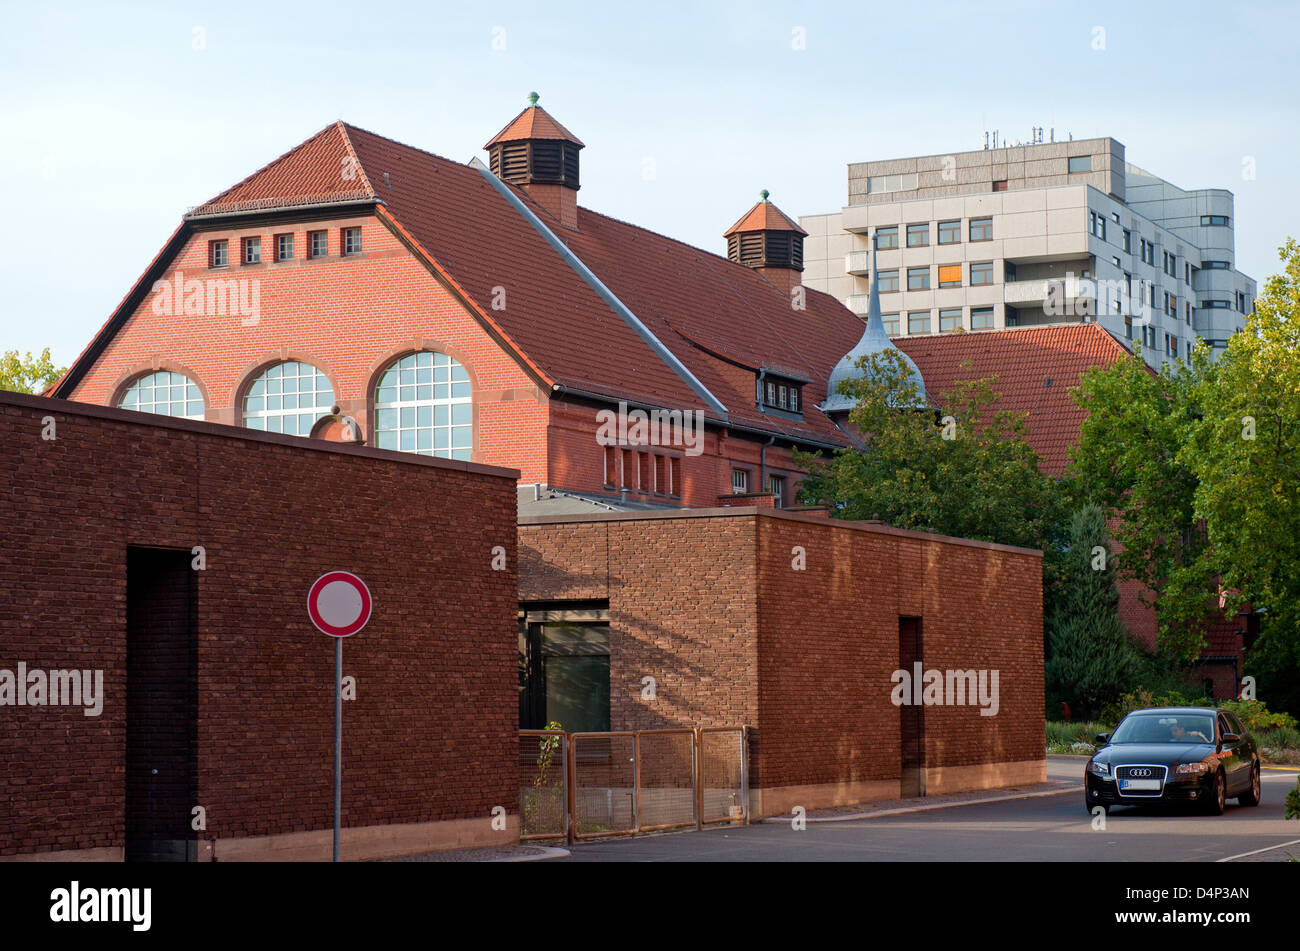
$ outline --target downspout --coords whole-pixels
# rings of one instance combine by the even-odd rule
[[[774,444],[777,437],[774,433],[770,438],[768,442],[761,447],[760,456],[760,482],[759,491],[766,491],[767,482],[766,463],[766,454],[768,447]]]

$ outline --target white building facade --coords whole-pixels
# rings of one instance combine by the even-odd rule
[[[1183,190],[1125,161],[1123,145],[1112,138],[990,148],[966,153],[851,164],[848,168],[848,205],[838,213],[800,217],[805,238],[803,284],[836,296],[858,314],[867,314],[872,241],[877,247],[882,316],[890,336],[984,330],[1096,321],[1120,339],[1141,341],[1151,366],[1185,356],[1197,336],[1219,352],[1253,308],[1257,284],[1235,268],[1232,193],[1221,189]]]

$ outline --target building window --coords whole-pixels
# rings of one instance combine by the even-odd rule
[[[353,255],[361,253],[362,247],[362,235],[360,226],[342,229],[341,238],[342,253],[345,255]]]
[[[209,266],[212,268],[220,268],[228,266],[228,242],[224,239],[209,242]]]
[[[994,307],[971,308],[971,330],[977,330],[992,329],[994,326]]]
[[[1247,296],[1244,292],[1236,292],[1237,305],[1237,309],[1240,313],[1245,314],[1247,313]]]
[[[330,412],[334,402],[334,392],[325,374],[312,365],[296,361],[288,361],[270,366],[252,382],[243,399],[243,423],[247,428],[307,437],[320,417]]]
[[[955,265],[943,265],[938,268],[938,279],[940,287],[960,287],[962,283],[962,265],[959,264]]]
[[[930,270],[928,266],[927,267],[907,268],[907,285],[909,291],[929,289],[930,285]]]
[[[1231,265],[1228,261],[1206,260],[1202,262],[1201,268],[1206,269],[1229,269]]]
[[[799,412],[800,400],[800,388],[799,384],[787,381],[767,379],[763,391],[763,401],[765,405],[773,408],[793,412]]]
[[[677,457],[668,457],[668,476],[669,480],[668,489],[668,493],[673,496],[678,497],[682,496],[681,468],[681,459]]]
[[[1123,249],[1125,253],[1131,253],[1131,231],[1124,229],[1123,232]]]
[[[196,383],[182,374],[166,371],[159,371],[139,377],[127,388],[118,405],[123,409],[189,419],[202,420],[205,415],[205,404]]]
[[[960,235],[961,225],[960,219],[952,221],[942,221],[938,223],[938,241],[939,245],[960,243],[961,239]]]
[[[1112,265],[1116,268],[1121,268],[1121,263],[1120,259],[1116,256],[1112,256],[1111,259]]]
[[[985,218],[971,219],[969,226],[969,240],[973,242],[976,241],[987,241],[993,239],[993,220],[990,216]]]
[[[1106,240],[1106,220],[1104,214],[1089,210],[1089,227],[1090,233],[1102,240]]]
[[[1176,297],[1166,292],[1164,293],[1165,309],[1166,315],[1177,317]]]
[[[987,285],[993,284],[994,280],[993,275],[993,262],[983,262],[970,264],[970,286]]]
[[[1132,340],[1133,338],[1132,318],[1127,316],[1124,319],[1124,331],[1126,339]]]
[[[880,270],[877,276],[877,288],[880,293],[895,292],[899,291],[899,273],[898,269]]]
[[[1200,220],[1203,227],[1208,226],[1221,226],[1225,227],[1229,225],[1229,219],[1227,216],[1213,215],[1203,215]]]
[[[917,173],[908,173],[882,176],[868,177],[868,193],[874,193],[904,190],[915,190],[918,186],[919,178]]]
[[[899,333],[899,313],[892,313],[890,314],[882,314],[882,321],[887,335],[896,337]]]
[[[276,260],[281,261],[292,260],[294,256],[294,234],[282,234],[276,236],[277,247],[276,248]]]
[[[897,249],[899,246],[899,231],[898,226],[891,226],[889,227],[877,228],[875,234],[876,248],[879,250],[886,250]]]
[[[1185,321],[1188,325],[1192,325],[1192,310],[1189,299],[1185,303]]]
[[[245,265],[261,264],[261,241],[260,237],[249,237],[243,239],[243,253],[242,258]]]
[[[1210,299],[1200,301],[1198,306],[1203,309],[1231,309],[1231,304],[1228,300]]]
[[[929,223],[922,224],[912,224],[907,226],[907,248],[929,246]]]
[[[1190,284],[1192,279],[1191,278],[1191,266],[1189,261],[1185,261],[1184,278],[1184,282]]]
[[[962,329],[962,311],[959,307],[955,309],[941,309],[939,312],[939,328],[940,332],[950,332]]]
[[[1154,267],[1154,244],[1140,237],[1140,257],[1143,262],[1148,264]]]
[[[1077,156],[1068,158],[1068,173],[1089,172],[1093,169],[1090,154],[1085,156]]]
[[[614,488],[618,486],[619,469],[618,450],[612,446],[605,446],[603,456],[603,488]]]
[[[928,334],[930,331],[930,312],[928,311],[914,311],[908,313],[908,334]]]
[[[469,461],[472,451],[472,392],[467,370],[456,360],[439,352],[421,351],[403,357],[390,365],[381,377],[374,393],[376,447]]]
[[[774,506],[778,508],[784,507],[785,495],[785,477],[778,475],[770,475],[768,482],[768,491],[774,496]]]
[[[328,231],[318,231],[310,232],[308,236],[309,242],[309,258],[320,258],[328,255]]]
[[[992,192],[1004,192],[1008,190],[1008,180],[994,180],[992,183]]]
[[[741,469],[733,469],[731,476],[731,486],[732,494],[746,494],[748,491],[748,471]]]

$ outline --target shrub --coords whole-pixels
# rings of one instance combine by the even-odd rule
[[[1285,802],[1285,819],[1300,819],[1300,780],[1298,780],[1297,787],[1288,793]]]
[[[1139,688],[1122,696],[1115,702],[1102,708],[1102,719],[1117,725],[1132,710],[1150,707],[1183,706],[1203,706],[1208,704],[1204,698],[1193,699],[1180,692],[1171,692],[1155,694],[1145,688]]]
[[[1253,700],[1239,700],[1219,701],[1215,705],[1236,715],[1246,729],[1254,734],[1272,730],[1294,730],[1297,725],[1296,718],[1284,712],[1271,713],[1262,701]]]

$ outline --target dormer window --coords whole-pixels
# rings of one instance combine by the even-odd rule
[[[764,380],[761,390],[761,400],[764,407],[789,413],[797,414],[801,412],[801,390],[802,384],[791,380],[767,376]]]

